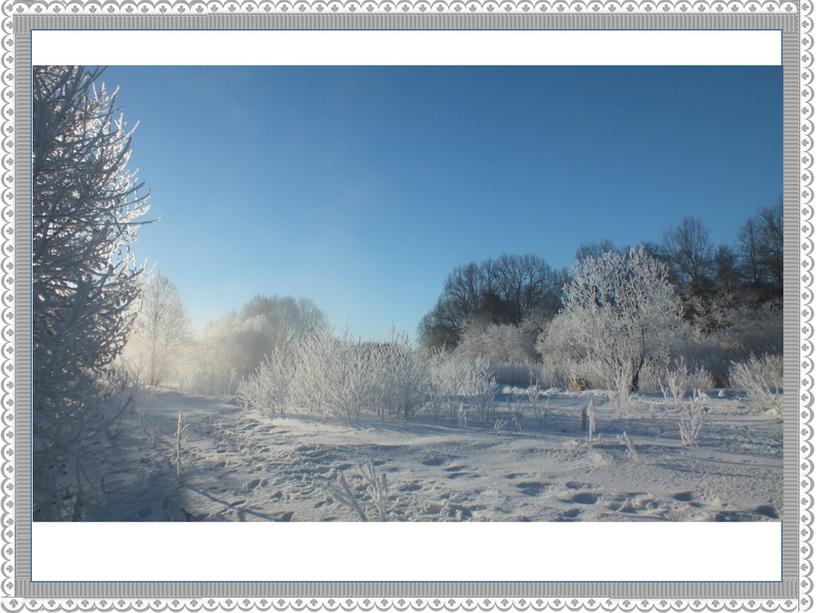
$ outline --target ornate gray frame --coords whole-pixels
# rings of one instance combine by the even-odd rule
[[[0,436],[0,495],[2,604],[5,609],[129,610],[162,609],[310,609],[514,609],[735,610],[806,609],[812,607],[813,499],[813,187],[812,158],[813,70],[811,1],[807,0],[800,7],[790,0],[188,0],[173,3],[163,0],[62,0],[55,2],[9,0],[3,6],[0,88],[2,103],[0,234],[2,281],[0,308],[0,369],[2,373]],[[46,583],[30,581],[29,411],[15,411],[30,404],[30,260],[29,241],[30,155],[29,102],[31,29],[55,29],[483,29],[779,29],[783,34],[785,274],[784,338],[786,391],[784,414],[784,501],[783,544],[783,581],[771,583],[463,583],[357,582],[285,583]]]

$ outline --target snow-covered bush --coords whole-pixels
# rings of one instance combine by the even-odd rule
[[[705,408],[704,403],[709,399],[707,395],[699,389],[695,389],[691,399],[686,403],[681,412],[679,424],[678,424],[681,441],[684,446],[694,446],[704,426],[705,412]]]
[[[689,386],[698,389],[707,390],[715,387],[713,378],[711,372],[702,366],[697,366],[696,368],[690,371],[688,380],[689,382]]]
[[[291,386],[293,402],[312,411],[345,418],[356,422],[365,411],[376,411],[375,402],[376,396],[371,347],[354,338],[347,332],[338,337],[326,332],[304,339],[298,346],[298,363]]]
[[[781,416],[783,405],[783,359],[781,355],[766,354],[761,356],[752,356],[746,361],[732,364],[729,376],[732,386],[745,390],[751,407],[755,410]]]
[[[288,406],[303,408],[312,412],[344,418],[355,422],[363,415],[410,417],[427,399],[429,384],[426,366],[405,334],[393,334],[389,340],[378,342],[367,342],[354,337],[347,332],[338,335],[325,331],[301,339],[298,343],[280,346],[272,351],[251,374],[243,379],[238,389],[239,398],[243,404],[272,412],[282,412]]]
[[[541,356],[541,372],[544,385],[562,388],[569,388],[579,381],[584,381],[594,388],[603,388],[609,383],[603,374],[603,369],[599,362],[591,356],[585,348],[573,342],[573,335],[571,329],[571,323],[568,318],[555,317],[546,327],[539,337],[537,343],[537,349]]]
[[[374,380],[374,394],[379,396],[380,414],[382,418],[387,414],[397,417],[411,418],[418,407],[422,405],[428,397],[430,385],[428,369],[406,334],[393,332],[391,338],[384,342],[376,343],[372,350],[372,376]]]
[[[472,398],[493,393],[496,384],[489,361],[481,355],[471,359],[464,359],[456,353],[448,353],[441,350],[434,352],[428,362],[431,381],[434,387],[443,395],[453,397],[463,397]]]
[[[683,357],[675,361],[673,367],[666,367],[658,381],[659,387],[669,407],[678,410],[688,390],[697,389],[706,390],[714,387],[713,379],[710,372],[701,366],[691,370]]]
[[[237,391],[237,398],[243,406],[254,408],[272,415],[277,414],[283,414],[290,402],[290,387],[295,376],[298,364],[296,359],[297,355],[290,345],[280,345],[272,350],[248,377],[244,378],[239,385]]]
[[[677,368],[671,370],[667,369],[664,377],[660,384],[661,391],[667,407],[679,413],[682,409],[685,396],[689,387],[689,378],[685,363],[681,363]]]
[[[430,396],[432,403],[449,407],[453,413],[463,401],[467,401],[479,414],[481,419],[486,422],[492,417],[495,400],[496,381],[489,361],[480,355],[470,360],[463,358],[456,352],[450,353],[443,350],[434,350],[427,360],[427,365],[430,388]]]

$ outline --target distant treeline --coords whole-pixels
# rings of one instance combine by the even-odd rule
[[[762,208],[744,223],[733,244],[713,245],[707,228],[696,218],[685,218],[676,229],[665,232],[661,243],[646,242],[631,246],[616,246],[608,240],[582,244],[576,252],[576,261],[611,251],[625,254],[632,247],[643,247],[649,255],[666,264],[670,279],[682,301],[685,319],[703,332],[715,331],[720,324],[723,308],[756,309],[780,308],[783,291],[783,237],[782,200],[774,206]],[[444,347],[451,349],[458,347],[469,329],[509,325],[523,330],[532,352],[536,337],[560,310],[562,289],[570,279],[570,269],[554,269],[537,255],[504,255],[499,258],[457,267],[448,277],[436,305],[420,322],[419,331],[420,344],[427,349]]]

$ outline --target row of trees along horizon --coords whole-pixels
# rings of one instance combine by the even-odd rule
[[[133,134],[119,114],[115,93],[96,85],[102,70],[81,67],[37,66],[33,72],[33,377],[34,429],[39,441],[75,440],[85,428],[88,405],[124,389],[121,365],[130,363],[131,374],[150,385],[172,384],[210,393],[229,392],[258,365],[271,346],[292,342],[326,328],[326,316],[311,300],[259,296],[242,309],[208,324],[201,334],[193,334],[175,286],[158,272],[149,276],[135,261],[130,247],[146,217],[148,196],[128,166]],[[667,266],[669,277],[683,304],[683,316],[699,335],[717,339],[716,344],[698,344],[713,364],[763,351],[781,351],[782,246],[782,202],[747,219],[733,245],[712,246],[707,229],[696,219],[687,219],[664,236],[662,243],[643,243],[643,250]],[[419,324],[420,349],[484,355],[495,362],[545,362],[550,357],[541,335],[562,307],[562,290],[570,279],[570,270],[554,270],[537,255],[509,255],[456,268],[447,278],[437,303]],[[577,263],[605,253],[626,251],[605,240],[578,248]],[[172,363],[178,355],[195,356],[183,369]],[[708,351],[715,345],[726,352]]]
[[[783,293],[783,237],[782,200],[774,206],[762,208],[745,222],[738,234],[735,245],[713,245],[708,230],[699,219],[689,217],[682,220],[678,227],[665,233],[662,243],[644,242],[636,245],[667,266],[670,280],[682,300],[684,317],[705,332],[722,325],[717,316],[724,304],[746,308],[780,307]],[[501,325],[526,326],[539,332],[562,308],[562,291],[570,278],[570,269],[555,270],[537,255],[503,255],[498,259],[466,264],[455,269],[446,279],[442,293],[433,309],[423,318],[419,326],[420,343],[426,347],[457,347],[469,327],[476,325]],[[583,244],[576,250],[575,261],[588,257],[599,257],[608,252],[627,253],[631,247],[618,248],[608,238],[596,242]]]
[[[694,365],[706,367],[720,386],[725,384],[730,361],[743,359],[752,354],[781,352],[782,256],[782,203],[761,209],[745,222],[734,245],[712,246],[707,228],[698,219],[686,218],[675,229],[665,232],[662,243],[643,243],[636,246],[667,267],[669,280],[679,296],[682,315],[695,339],[686,339],[682,352]],[[121,360],[133,377],[149,385],[172,385],[202,393],[232,393],[275,347],[296,342],[328,328],[328,317],[309,299],[258,295],[234,312],[209,322],[199,334],[193,333],[177,288],[158,270],[145,279],[135,325]],[[496,365],[545,364],[565,359],[561,350],[543,339],[548,325],[563,308],[563,291],[572,278],[571,269],[554,270],[538,255],[510,255],[458,267],[449,274],[436,305],[419,323],[419,348],[426,354],[436,351],[455,352],[464,359],[487,358]],[[608,240],[580,245],[575,256],[576,265],[587,258],[600,258],[611,252],[625,257],[631,248],[617,248]],[[583,385],[604,385],[587,374]],[[639,387],[638,373],[633,373],[633,387]],[[504,379],[497,368],[499,382],[524,382]]]

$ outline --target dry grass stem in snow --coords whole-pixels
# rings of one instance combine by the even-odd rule
[[[372,502],[379,521],[389,521],[388,500],[388,488],[387,475],[383,473],[381,476],[377,474],[373,460],[369,459],[368,462],[359,466],[361,472],[367,484],[367,491]]]
[[[632,367],[627,363],[616,371],[613,381],[614,389],[614,397],[619,417],[626,416],[632,401],[631,394]]]
[[[388,521],[390,517],[388,506],[389,491],[387,478],[386,474],[378,475],[373,460],[369,459],[366,463],[358,465],[360,472],[366,483],[366,490],[372,502],[376,521]],[[361,521],[369,521],[368,516],[357,496],[349,485],[341,471],[335,471],[331,475],[326,486],[329,495],[340,504],[355,512]]]
[[[181,480],[182,468],[182,435],[186,428],[186,425],[182,412],[178,412],[177,419],[177,426],[175,440],[175,455],[176,475],[177,479]]]
[[[326,488],[331,497],[357,514],[361,521],[367,522],[368,518],[357,500],[356,496],[348,484],[342,472],[338,472],[332,474]]]
[[[626,432],[624,431],[620,438],[621,442],[625,445],[627,450],[627,454],[633,462],[640,463],[640,457],[635,446],[633,442]]]
[[[705,408],[704,404],[708,397],[705,393],[697,389],[690,400],[686,405],[680,416],[679,428],[681,441],[684,446],[693,446],[695,445],[704,425]]]
[[[586,410],[588,417],[589,424],[588,425],[588,439],[591,443],[594,436],[597,431],[597,423],[596,412],[594,402],[590,400]]]

